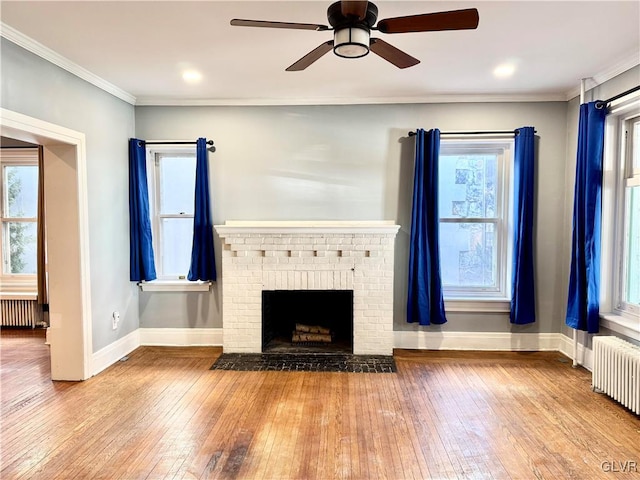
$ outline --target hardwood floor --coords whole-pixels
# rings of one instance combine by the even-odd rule
[[[42,333],[2,331],[0,346],[2,403],[0,478],[4,479],[344,479],[555,479],[640,478],[640,419],[607,397],[590,391],[590,373],[573,367],[558,353],[421,352],[396,351],[397,374],[212,371],[208,369],[221,352],[219,348],[173,348],[143,347],[92,379],[79,383],[49,381],[48,353]]]

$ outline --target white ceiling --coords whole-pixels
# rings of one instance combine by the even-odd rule
[[[481,18],[477,30],[398,34],[372,33],[422,61],[419,65],[401,70],[372,53],[361,59],[343,59],[329,53],[302,72],[285,72],[285,68],[322,43],[332,38],[332,32],[235,27],[228,24],[234,18],[327,24],[326,9],[332,1],[115,1],[83,1],[67,2],[1,1],[0,12],[6,38],[25,35],[136,98],[135,104],[310,104],[407,102],[461,100],[566,99],[576,93],[581,78],[612,76],[640,63],[640,1],[477,1],[469,2],[447,1],[378,1],[379,19],[390,17],[476,7]],[[496,66],[507,62],[516,65],[515,75],[498,80],[492,73]],[[198,84],[186,84],[181,73],[188,68],[199,70],[203,78]]]

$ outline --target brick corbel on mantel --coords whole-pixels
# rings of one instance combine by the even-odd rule
[[[260,353],[262,349],[262,290],[354,290],[353,317],[354,354],[393,355],[393,300],[394,242],[399,226],[389,222],[257,222],[229,222],[214,227],[222,242],[222,292],[223,348],[226,353]]]

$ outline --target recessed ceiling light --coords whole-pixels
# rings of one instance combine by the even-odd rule
[[[515,66],[512,64],[502,64],[495,68],[493,72],[494,76],[498,78],[504,78],[509,77],[513,75],[515,71]]]
[[[195,83],[199,82],[202,78],[202,76],[199,71],[191,70],[187,70],[183,72],[182,76],[184,81],[188,83]]]

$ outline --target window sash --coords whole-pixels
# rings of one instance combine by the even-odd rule
[[[630,269],[633,260],[629,258],[632,254],[631,231],[631,218],[632,212],[630,208],[631,196],[631,187],[625,187],[624,192],[625,199],[624,204],[624,218],[623,243],[621,255],[620,284],[618,309],[625,312],[636,314],[640,313],[640,303],[632,303],[629,299],[629,291],[627,290],[629,281]],[[640,222],[640,214],[636,213],[635,222]],[[640,196],[640,191],[634,193]]]
[[[503,290],[504,280],[501,276],[504,261],[501,254],[504,245],[502,245],[502,236],[498,234],[501,228],[501,219],[471,219],[472,221],[466,222],[462,219],[445,219],[440,223],[456,224],[467,223],[471,223],[480,225],[485,224],[491,224],[494,226],[495,238],[493,249],[493,257],[495,257],[495,269],[494,276],[495,280],[493,285],[455,285],[442,283],[445,296],[457,297],[472,296],[480,294],[494,296],[503,295]]]
[[[169,158],[173,159],[177,158],[184,159],[189,159],[194,161],[194,180],[193,189],[195,189],[195,163],[196,155],[192,152],[187,153],[160,153],[156,154],[155,168],[156,170],[156,191],[158,192],[157,199],[157,211],[159,215],[194,215],[193,190],[189,191],[189,199],[188,206],[185,211],[162,209],[162,185],[164,184],[163,169],[161,166],[162,161]]]
[[[627,135],[630,145],[629,159],[626,170],[627,174],[627,178],[640,176],[640,116],[628,122]]]
[[[9,228],[11,224],[19,223],[25,225],[32,225],[34,232],[37,231],[37,219],[27,220],[21,218],[17,221],[9,220],[3,220],[1,225],[2,231],[0,235],[2,236],[2,263],[1,265],[2,277],[18,279],[32,278],[36,276],[37,272],[32,273],[12,272],[10,267],[11,261],[11,244]],[[27,246],[32,248],[31,252],[35,252],[37,248],[37,238],[34,246],[33,242],[28,243]],[[37,268],[37,259],[35,258],[36,252],[31,259],[34,263],[34,267]]]

